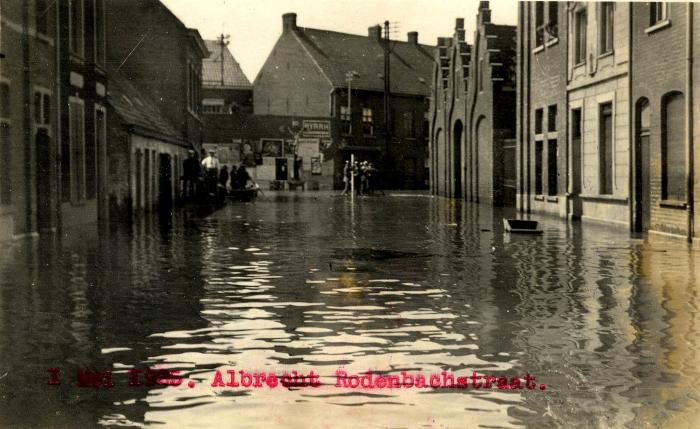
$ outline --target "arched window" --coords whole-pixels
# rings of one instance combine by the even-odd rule
[[[662,98],[661,151],[662,173],[662,200],[686,201],[686,161],[685,138],[685,110],[683,93],[674,92],[666,95]]]

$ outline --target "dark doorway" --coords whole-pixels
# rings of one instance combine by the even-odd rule
[[[172,204],[172,171],[171,156],[168,154],[159,154],[159,208],[169,208]]]
[[[288,180],[288,173],[287,158],[276,158],[275,180],[281,181],[284,180]]]
[[[634,172],[635,176],[635,186],[634,193],[635,197],[634,212],[634,232],[640,232],[648,231],[650,226],[650,194],[649,190],[650,182],[650,163],[649,144],[650,124],[649,103],[645,98],[637,102],[635,124],[635,168]]]
[[[571,202],[570,213],[573,218],[580,218],[582,211],[582,204],[580,199],[582,178],[581,172],[582,154],[582,112],[581,108],[571,109],[571,178]]]
[[[39,128],[36,135],[36,181],[37,203],[37,227],[39,231],[50,229],[52,227],[51,202],[51,181],[52,177],[51,164],[51,140],[47,130],[44,128]]]
[[[454,180],[453,189],[453,197],[458,198],[462,198],[462,156],[461,145],[463,126],[461,120],[457,120],[454,125],[453,142],[453,176]]]

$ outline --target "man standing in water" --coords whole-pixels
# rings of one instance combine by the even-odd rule
[[[203,160],[201,164],[204,170],[205,180],[207,192],[211,195],[215,195],[218,177],[219,166],[219,162],[215,154],[215,150],[209,150],[209,155],[205,158]]]

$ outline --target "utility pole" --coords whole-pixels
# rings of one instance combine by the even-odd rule
[[[230,35],[222,33],[219,37],[218,40],[221,50],[220,54],[221,62],[221,84],[222,88],[225,84],[224,75],[224,50],[229,44]]]
[[[391,78],[390,75],[390,24],[387,19],[384,23],[384,80],[384,93],[385,139],[385,154],[384,171],[383,175],[384,179],[384,187],[387,188],[388,177],[393,177],[393,171],[394,167],[392,164],[390,152],[391,130],[390,87]],[[392,172],[388,172],[391,167]]]

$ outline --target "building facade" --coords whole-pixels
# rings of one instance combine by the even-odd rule
[[[111,212],[123,218],[139,212],[170,207],[181,195],[183,164],[190,150],[201,151],[203,135],[202,98],[202,63],[210,54],[198,31],[187,27],[165,6],[159,0],[147,0],[138,2],[107,3],[110,22],[108,36],[110,41],[107,54],[110,71],[115,77],[115,90],[110,93],[110,105],[115,116],[109,123],[110,138],[114,140],[109,152],[110,172],[109,200]]]
[[[518,190],[517,205],[522,213],[546,213],[567,218],[616,224],[637,232],[654,232],[694,238],[696,187],[694,168],[697,158],[694,147],[697,130],[692,123],[699,106],[693,95],[697,85],[694,47],[697,43],[698,10],[692,3],[654,2],[641,3],[597,2],[521,2],[519,6],[517,105]]]
[[[632,4],[631,35],[632,44],[631,57],[632,64],[630,109],[631,115],[631,143],[629,157],[634,174],[630,177],[631,223],[633,231],[648,231],[666,233],[694,238],[698,237],[695,227],[700,219],[695,209],[700,185],[695,173],[695,167],[700,161],[700,157],[693,147],[699,136],[700,130],[693,122],[698,117],[700,105],[697,99],[698,80],[697,47],[700,40],[699,28],[700,12],[693,3],[653,2]]]
[[[105,60],[105,13],[103,0],[88,1],[80,0],[50,1],[34,0],[23,2],[5,2],[0,11],[2,22],[0,46],[3,56],[0,77],[0,121],[2,144],[0,155],[0,239],[50,232],[77,224],[97,224],[99,220],[107,221],[105,192],[106,180],[106,138],[105,129],[106,113],[104,101],[107,87]]]
[[[283,15],[283,31],[254,82],[254,114],[259,115],[288,116],[293,140],[306,145],[305,152],[317,154],[316,166],[302,161],[302,172],[322,171],[313,180],[319,183],[320,188],[330,189],[342,187],[342,165],[353,153],[358,159],[371,161],[381,170],[387,187],[408,188],[424,188],[427,184],[427,147],[426,114],[428,110],[429,81],[433,66],[432,47],[419,44],[417,32],[409,33],[407,42],[391,41],[389,49],[388,104],[385,98],[385,45],[380,26],[370,27],[367,37],[297,26],[296,13]]]
[[[492,23],[489,1],[482,1],[479,5],[473,46],[465,41],[464,19],[457,19],[454,36],[450,38],[439,38],[433,84],[431,112],[431,162],[433,182],[431,189],[434,194],[466,199],[470,201],[499,205],[515,205],[515,176],[515,27]]]

